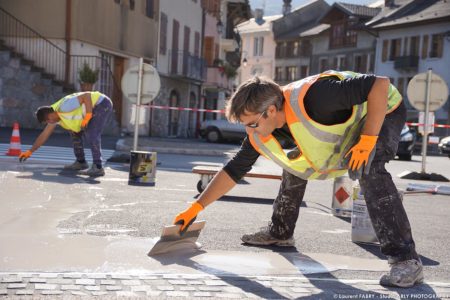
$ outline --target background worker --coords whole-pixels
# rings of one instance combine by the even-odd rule
[[[47,124],[42,133],[38,136],[33,145],[29,150],[20,154],[19,159],[23,161],[29,158],[32,154],[35,151],[46,142],[58,124],[69,132],[71,136],[76,161],[69,165],[64,166],[64,169],[78,171],[87,169],[89,170],[79,173],[93,177],[106,175],[102,165],[101,146],[101,134],[110,114],[112,111],[112,101],[105,95],[99,92],[95,91],[93,92],[82,92],[69,95],[61,99],[52,105],[39,107],[36,112],[37,121]],[[87,162],[86,163],[82,137],[83,134],[90,144],[93,160],[94,161],[90,169]]]
[[[244,123],[248,134],[239,151],[213,179],[205,190],[189,208],[176,216],[174,223],[182,225],[179,231],[184,232],[201,210],[228,192],[249,171],[260,154],[274,161],[284,169],[279,193],[273,204],[272,219],[268,226],[255,233],[242,236],[243,242],[254,245],[294,246],[293,234],[308,179],[326,179],[344,175],[348,171],[351,179],[359,179],[372,223],[380,243],[382,253],[388,257],[392,269],[379,280],[382,285],[409,287],[423,281],[423,267],[415,248],[409,221],[392,178],[385,168],[385,164],[395,157],[401,131],[406,119],[406,109],[399,93],[389,82],[389,78],[348,72],[329,71],[318,75],[311,76],[282,87],[270,80],[256,77],[244,82],[229,100],[227,107],[227,119]],[[297,148],[286,156],[279,143],[282,137],[296,144]]]

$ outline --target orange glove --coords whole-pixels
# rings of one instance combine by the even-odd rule
[[[348,153],[344,156],[346,157],[351,153],[351,157],[349,161],[349,169],[355,171],[369,164],[369,157],[375,147],[378,137],[378,136],[361,135],[358,143],[350,149]]]
[[[204,208],[202,205],[197,202],[194,202],[189,208],[182,212],[177,215],[174,220],[174,224],[177,225],[181,225],[180,231],[180,235],[183,235],[191,224],[194,222],[199,212],[203,210]]]
[[[19,156],[19,160],[20,162],[24,162],[26,160],[32,155],[32,151],[30,150],[25,151],[27,152],[22,152]]]
[[[89,122],[92,118],[92,113],[86,113],[85,117],[84,118],[81,123],[81,127],[84,128],[87,126]]]

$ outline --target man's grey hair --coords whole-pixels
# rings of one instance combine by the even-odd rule
[[[226,117],[231,122],[239,122],[241,116],[251,113],[263,113],[271,105],[275,105],[278,111],[281,110],[283,103],[283,95],[281,87],[273,81],[267,78],[256,76],[242,83],[228,101],[226,107]]]

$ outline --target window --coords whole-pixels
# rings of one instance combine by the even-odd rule
[[[297,67],[293,66],[289,66],[291,67],[286,67],[287,75],[287,80],[290,81],[295,81],[297,78]]]
[[[443,35],[441,34],[434,34],[433,36],[432,34],[431,42],[430,57],[435,57],[439,58],[442,57],[443,45]]]
[[[263,49],[264,37],[255,37],[254,40],[254,56],[262,56],[263,54]]]
[[[383,40],[382,47],[382,59],[381,57],[382,62],[385,62],[388,58],[388,52],[389,44],[389,40]]]
[[[428,49],[429,39],[428,35],[424,35],[422,39],[422,59],[424,59],[428,57]]]
[[[277,42],[276,53],[276,57],[278,58],[282,58],[286,57],[286,42],[279,42],[278,44]]]
[[[307,77],[309,72],[308,71],[308,66],[301,66],[300,69],[300,78],[304,78]]]
[[[356,46],[357,35],[356,31],[349,29],[353,25],[346,20],[344,20],[331,24],[330,37],[330,48],[340,48],[345,47]]]
[[[284,80],[283,71],[283,67],[276,67],[275,70],[275,80],[278,81],[282,81]]]
[[[368,73],[373,73],[374,71],[374,64],[375,62],[374,55],[375,54],[371,53],[369,54],[368,55]]]
[[[321,72],[325,71],[329,69],[328,63],[328,59],[326,58],[321,58],[319,62],[319,68],[320,72]]]
[[[408,43],[409,39],[410,38],[406,37],[403,40],[403,56],[404,56],[408,55],[407,51],[408,47]]]
[[[367,71],[367,55],[365,54],[361,54],[363,55],[355,55],[354,58],[354,70],[355,72],[364,73]]]
[[[401,39],[393,39],[392,41],[391,39],[391,44],[389,60],[394,60],[395,58],[400,56],[401,46]]]
[[[299,42],[290,41],[290,42],[285,43],[287,44],[286,51],[286,57],[290,58],[297,57],[298,57],[299,53]]]
[[[300,44],[300,56],[310,56],[312,53],[312,45],[310,41],[308,40],[303,40]]]
[[[419,43],[420,41],[419,36],[413,36],[415,37],[411,37],[410,42],[410,50],[409,55],[414,56],[418,56],[419,54]]]
[[[346,68],[346,57],[343,55],[338,56],[334,57],[333,64],[334,68],[337,70],[345,70]]]
[[[154,18],[154,1],[152,0],[146,0],[146,16],[150,18]]]
[[[160,45],[159,50],[160,54],[165,55],[167,51],[167,30],[168,20],[167,15],[161,12],[160,27]]]

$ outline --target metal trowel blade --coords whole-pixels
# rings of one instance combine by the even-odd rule
[[[196,249],[200,248],[200,244],[196,242],[199,236],[201,230],[204,228],[206,221],[197,221],[192,224],[182,236],[179,233],[180,225],[176,225],[164,226],[162,232],[161,236],[154,245],[149,252],[147,256],[152,256],[169,252],[181,249]]]

